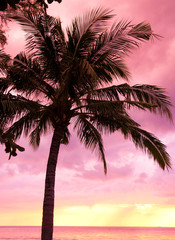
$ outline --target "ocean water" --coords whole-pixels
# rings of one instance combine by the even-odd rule
[[[149,227],[148,228],[144,227],[54,227],[54,235],[53,239],[56,240],[175,240],[175,228],[163,228],[159,227],[155,228]],[[0,227],[0,240],[40,240],[40,233],[41,227]]]

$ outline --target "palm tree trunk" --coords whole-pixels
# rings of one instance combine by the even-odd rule
[[[45,184],[45,189],[44,198],[43,209],[42,228],[42,234],[41,239],[44,240],[52,240],[53,232],[53,228],[54,208],[54,195],[55,177],[56,169],[58,153],[59,152],[60,142],[62,138],[63,134],[63,130],[60,126],[56,126],[54,132],[52,139],[48,161],[47,166]]]

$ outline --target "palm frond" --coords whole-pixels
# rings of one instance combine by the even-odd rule
[[[19,118],[20,116],[29,112],[36,112],[43,106],[36,101],[29,100],[21,96],[17,95],[17,96],[10,94],[0,94],[0,117],[2,121],[11,121],[15,119],[15,118]]]
[[[124,80],[128,81],[130,77],[130,73],[123,59],[118,57],[108,55],[108,54],[105,53],[99,57],[98,61],[94,64],[98,70],[98,77],[102,79],[104,83],[110,83],[112,82],[114,77],[118,80],[121,78],[126,79]],[[103,58],[104,55],[106,55],[104,59]]]
[[[129,126],[134,126],[138,127],[140,125],[132,119],[131,118],[126,111],[126,110],[131,108],[131,106],[142,110],[146,110],[153,111],[150,109],[153,109],[157,107],[157,105],[145,102],[138,101],[120,100],[106,100],[90,99],[88,95],[86,99],[81,99],[81,104],[73,109],[71,110],[74,111],[74,116],[79,115],[83,113],[87,115],[90,121],[91,122],[102,132],[104,131],[105,133],[109,132],[110,133],[114,132],[117,130],[126,128]]]
[[[104,170],[105,174],[107,173],[107,169],[105,157],[104,152],[102,139],[100,134],[96,128],[88,121],[86,115],[82,114],[80,115],[79,115],[75,124],[74,129],[77,128],[77,134],[79,137],[81,142],[83,142],[87,148],[89,148],[93,150],[97,149],[101,160],[102,160],[104,166]]]
[[[97,89],[92,91],[88,93],[88,98],[91,99],[97,100],[120,101],[123,99],[125,99],[121,101],[127,101],[129,105],[133,103],[133,104],[136,103],[143,106],[148,107],[148,111],[149,110],[154,113],[159,113],[166,116],[171,120],[172,120],[172,115],[170,109],[172,105],[169,97],[165,94],[165,90],[162,88],[152,85],[137,85],[131,86],[126,83],[124,84],[118,85],[114,85],[109,87]]]
[[[152,134],[144,130],[137,127],[133,127],[131,126],[124,134],[125,138],[131,138],[134,143],[136,147],[138,147],[144,151],[156,161],[163,170],[166,168],[169,169],[171,166],[170,161],[170,157],[166,150],[166,146],[157,138]]]
[[[169,154],[166,151],[166,146],[157,138],[152,134],[140,128],[138,123],[137,123],[129,117],[129,115],[125,113],[120,112],[114,117],[112,114],[108,116],[95,114],[97,115],[93,117],[89,117],[91,121],[94,126],[97,126],[98,130],[102,132],[105,131],[105,133],[109,132],[110,133],[120,130],[126,139],[127,138],[131,139],[137,148],[138,147],[144,151],[156,161],[162,169],[169,168],[171,167]]]
[[[64,132],[64,135],[62,141],[61,139],[61,144],[63,144],[67,145],[69,143],[70,137],[70,133],[67,127]]]
[[[138,40],[145,41],[143,40],[148,40],[152,37],[156,37],[157,36],[158,38],[158,35],[154,34],[149,23],[145,22],[141,22],[141,23],[134,25],[132,25],[130,31],[128,33],[131,37],[136,38]]]
[[[34,129],[36,125],[39,118],[37,113],[33,114],[30,111],[23,116],[17,120],[7,129],[6,133],[11,133],[15,136],[14,137],[15,140],[20,138],[23,133],[27,136],[33,127]]]
[[[29,57],[27,57],[25,53],[20,53],[14,58],[13,65],[10,67],[8,77],[10,82],[11,80],[11,85],[20,92],[24,93],[28,95],[36,94],[36,95],[40,94],[44,94],[46,97],[51,98],[55,91],[53,87],[45,81],[44,77],[44,73],[41,68],[40,64],[38,63],[37,59],[33,59]]]
[[[142,23],[135,25],[130,22],[125,21],[121,21],[111,27],[110,31],[106,31],[99,35],[95,42],[89,50],[88,55],[88,61],[98,66],[102,66],[101,69],[103,76],[103,69],[107,71],[111,78],[111,82],[113,76],[119,78],[123,78],[127,81],[130,76],[130,74],[124,60],[125,55],[129,52],[134,48],[139,45],[139,42],[145,40],[149,40],[153,34],[150,25],[147,23],[142,22]]]
[[[23,132],[27,135],[31,128],[36,124],[36,120],[38,119],[38,111],[42,108],[40,104],[36,101],[28,100],[23,97],[19,96],[14,96],[10,94],[5,94],[7,95],[2,95],[0,99],[0,118],[4,123],[4,128],[6,128],[6,130],[5,134],[13,134],[15,140],[20,137]],[[10,126],[8,125],[11,124]]]
[[[132,99],[135,101],[145,102],[157,105],[157,108],[150,109],[155,113],[159,112],[161,115],[165,115],[166,116],[171,120],[172,120],[172,115],[170,109],[170,108],[172,105],[170,99],[165,93],[165,89],[158,87],[154,85],[145,85],[147,84],[142,85],[138,85],[130,86],[128,84],[124,84],[116,86],[116,90],[123,96],[127,98],[128,100]]]
[[[0,77],[0,95],[5,94],[3,93],[8,92],[8,90],[10,86],[10,84],[9,79],[8,79],[5,77]]]
[[[112,26],[110,30],[105,32],[98,37],[92,49],[90,60],[94,62],[98,61],[99,57],[105,53],[108,53],[108,56],[112,56],[111,57],[115,55],[121,58],[124,54],[126,55],[132,49],[138,46],[140,41],[147,40],[149,40],[153,35],[153,33],[149,24],[143,22],[136,25],[132,24],[131,22],[125,21],[121,21],[114,25]]]
[[[9,55],[5,53],[3,49],[0,49],[0,74],[5,74],[8,66],[8,64],[10,60],[10,56]]]
[[[113,115],[117,114],[117,112],[122,110],[124,106],[122,101],[111,101],[99,100],[85,99],[80,103],[84,102],[84,104],[82,104],[78,107],[74,109],[73,110],[73,111],[78,110],[84,111],[89,113],[96,114],[106,115],[111,112],[112,112]]]
[[[97,115],[106,116],[113,115],[113,116],[117,115],[122,112],[124,113],[126,110],[132,108],[130,107],[135,107],[141,110],[147,111],[145,110],[154,111],[153,109],[157,107],[157,105],[148,103],[146,102],[135,101],[121,100],[114,101],[100,100],[87,99],[82,101],[85,103],[83,105],[81,101],[81,105],[71,110],[75,112],[78,111],[79,111],[80,115],[83,112],[94,115],[99,114]]]
[[[41,113],[40,111],[40,118],[39,116],[37,123],[36,121],[36,125],[33,131],[31,132],[29,138],[30,136],[30,144],[35,148],[37,148],[38,147],[40,143],[40,139],[42,134],[46,134],[47,130],[48,132],[48,127],[50,126],[49,115],[49,111],[45,110],[44,109]]]
[[[82,95],[82,92],[90,90],[90,91],[97,87],[99,80],[94,69],[92,65],[90,65],[88,61],[86,59],[76,58],[74,59],[74,63],[72,66],[67,72],[67,77],[64,82],[64,88],[67,88],[72,99],[75,99],[77,96],[80,97],[80,92]]]
[[[139,124],[132,119],[127,113],[124,109],[115,109],[115,113],[112,111],[103,111],[103,115],[101,111],[95,113],[95,111],[93,114],[91,113],[88,115],[91,122],[99,131],[106,134],[107,133],[114,133],[114,132],[122,129],[122,131],[125,131],[125,127],[127,131],[128,126],[134,126],[139,127]],[[117,111],[117,115],[116,113]]]
[[[29,51],[29,52],[33,52],[34,49],[45,45],[43,39],[44,41],[44,37],[45,31],[47,34],[47,28],[44,29],[41,23],[43,14],[39,13],[39,15],[36,15],[29,11],[23,11],[23,12],[19,10],[14,13],[10,14],[7,15],[8,18],[16,21],[19,23],[26,34],[26,38],[27,42],[26,45]],[[39,45],[36,44],[38,43]],[[35,38],[35,42],[34,40]],[[31,39],[31,43],[30,41]]]
[[[87,52],[89,47],[94,40],[96,36],[104,30],[109,19],[113,17],[110,10],[98,8],[87,13],[87,14],[80,18],[75,18],[75,19],[72,23],[71,27],[67,29],[67,33],[69,40],[69,48],[75,57],[76,56],[83,55],[85,56]]]
[[[7,38],[5,34],[5,30],[4,32],[1,28],[0,31],[0,46],[3,47],[4,47],[4,46],[7,42]],[[0,49],[0,51],[1,51],[1,50]]]
[[[54,75],[54,81],[60,74],[60,58],[62,58],[62,51],[65,47],[65,44],[63,44],[64,39],[64,35],[61,27],[61,23],[53,17],[47,15],[39,14],[36,18],[36,15],[31,13],[30,11],[26,11],[22,12],[19,11],[19,13],[14,15],[10,15],[9,17],[17,21],[21,25],[23,29],[26,33],[26,47],[28,52],[34,59],[36,56],[39,61],[42,68],[48,71],[48,77],[51,73],[52,78],[50,77],[51,80]]]

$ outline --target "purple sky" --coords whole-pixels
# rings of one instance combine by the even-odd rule
[[[152,132],[164,142],[172,159],[172,170],[162,172],[156,163],[141,151],[135,148],[134,144],[128,140],[124,140],[120,133],[104,137],[105,152],[108,165],[108,174],[104,177],[103,166],[97,156],[84,148],[79,142],[74,131],[72,133],[70,145],[61,147],[58,164],[56,182],[55,225],[83,225],[136,226],[175,226],[174,218],[175,212],[175,169],[174,165],[175,145],[175,127],[165,118],[138,111],[133,113],[134,118],[140,123],[144,129]],[[64,26],[68,25],[74,16],[78,16],[92,8],[101,6],[107,8],[113,9],[116,16],[116,21],[123,19],[131,20],[135,23],[146,21],[150,23],[155,33],[160,34],[162,38],[142,45],[126,58],[132,75],[130,84],[154,84],[167,89],[165,90],[175,104],[174,91],[175,83],[174,79],[175,71],[174,65],[175,59],[175,16],[174,12],[175,4],[173,0],[166,1],[162,0],[157,1],[145,0],[108,0],[97,1],[63,0],[62,4],[52,3],[49,8],[49,14],[60,17]],[[39,149],[35,151],[29,146],[28,139],[23,138],[18,142],[26,148],[25,153],[19,153],[18,156],[8,161],[8,156],[4,152],[4,147],[0,146],[0,210],[1,216],[0,225],[40,225],[45,172],[51,137],[50,133],[42,139]],[[13,24],[9,25],[9,43],[6,50],[14,55],[24,48],[24,38],[19,26]],[[173,115],[175,112],[172,108]]]

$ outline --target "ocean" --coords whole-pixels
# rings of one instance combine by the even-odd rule
[[[54,235],[53,239],[56,240],[175,240],[175,228],[147,227],[54,227]],[[41,227],[0,227],[0,240],[40,240],[40,233]]]

